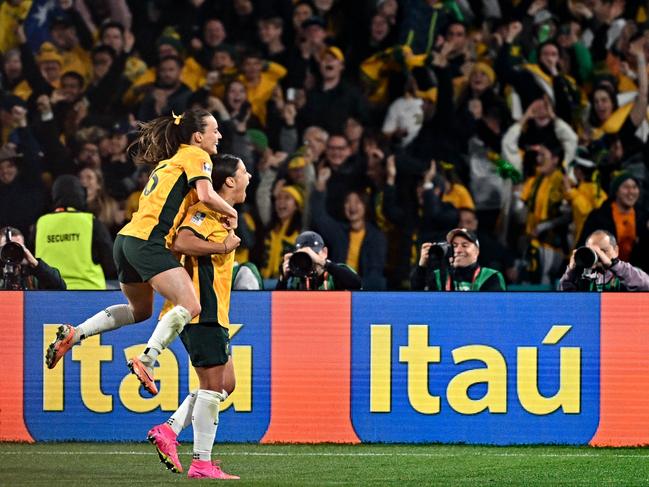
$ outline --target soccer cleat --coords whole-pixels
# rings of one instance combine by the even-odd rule
[[[46,364],[49,369],[53,369],[60,360],[74,344],[75,328],[69,324],[65,324],[58,327],[55,339],[52,342],[48,347],[45,357]]]
[[[135,357],[130,359],[127,363],[127,365],[131,371],[138,379],[144,388],[153,395],[155,395],[159,392],[155,383],[152,371],[141,362],[138,358]]]
[[[188,472],[188,478],[194,478],[198,479],[203,478],[219,479],[224,480],[237,480],[241,478],[235,475],[231,475],[224,472],[221,469],[218,465],[209,461],[193,460]]]
[[[156,448],[160,461],[170,470],[176,473],[182,473],[183,469],[178,456],[176,447],[179,445],[176,434],[168,424],[164,423],[163,424],[155,426],[149,430],[147,437],[148,441],[152,443]]]

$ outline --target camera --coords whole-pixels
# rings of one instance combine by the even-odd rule
[[[437,242],[433,243],[429,251],[429,253],[439,259],[446,258],[451,258],[453,255],[453,250],[450,244],[446,242]]]
[[[288,264],[291,275],[298,278],[304,278],[312,276],[315,272],[315,264],[310,256],[305,252],[295,252],[290,256]]]
[[[596,252],[589,247],[583,246],[576,249],[574,256],[575,265],[580,268],[589,269],[594,267],[598,260]]]
[[[10,229],[7,227],[5,238],[5,244],[0,251],[0,260],[3,265],[3,270],[2,275],[4,283],[3,288],[9,290],[18,290],[22,289],[20,269],[20,265],[24,258],[25,254],[23,247],[18,243],[11,241],[12,234]]]
[[[453,257],[453,250],[450,244],[446,242],[437,242],[433,243],[429,250],[428,264],[432,265],[433,262],[437,262],[444,259],[449,259]]]

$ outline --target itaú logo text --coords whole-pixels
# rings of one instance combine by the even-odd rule
[[[485,366],[460,371],[450,379],[446,387],[446,398],[449,405],[456,413],[471,415],[486,411],[497,414],[508,413],[508,396],[508,364],[502,352],[491,346],[480,344],[472,344],[454,348],[451,352],[453,364],[457,365],[472,361],[482,362]],[[548,415],[560,409],[567,414],[578,414],[581,410],[581,347],[559,347],[559,367],[552,371],[558,375],[558,390],[551,395],[543,395],[539,389],[539,347],[520,346],[516,348],[515,378],[517,399],[524,410],[535,415]],[[408,328],[408,343],[398,347],[398,361],[407,366],[407,394],[410,405],[417,412],[429,415],[440,414],[440,396],[430,392],[430,373],[434,374],[435,364],[441,364],[442,347],[429,344],[428,325],[412,324]],[[371,329],[370,380],[370,413],[390,412],[392,397],[392,325],[374,324]],[[543,346],[557,346],[571,328],[571,325],[553,325],[542,341]],[[470,397],[469,388],[479,384],[486,385],[486,393],[479,398]],[[547,379],[547,367],[543,372]]]
[[[170,349],[165,350],[158,358],[158,365],[155,369],[155,377],[158,382],[159,394],[152,397],[142,397],[139,382],[136,377],[128,372],[125,365],[129,357],[137,356],[147,344],[134,344],[122,349],[115,355],[115,346],[101,343],[101,336],[93,336],[74,346],[69,354],[73,362],[78,362],[78,374],[68,375],[67,380],[65,372],[66,360],[61,360],[55,368],[50,370],[43,363],[43,411],[65,411],[65,390],[79,391],[82,403],[88,410],[98,413],[106,413],[114,411],[113,394],[105,392],[105,386],[102,382],[102,366],[115,361],[125,364],[122,370],[124,374],[119,380],[118,396],[121,403],[128,411],[143,413],[159,409],[166,411],[173,411],[178,408],[180,369],[179,357]],[[237,381],[236,389],[219,407],[223,411],[232,406],[237,412],[250,412],[252,408],[252,345],[232,345],[232,355]],[[198,379],[183,348],[181,359],[187,363],[189,390],[198,389]],[[44,350],[56,334],[57,324],[46,324],[43,328],[43,342]],[[229,329],[230,337],[234,337],[241,329],[243,325],[230,323]]]

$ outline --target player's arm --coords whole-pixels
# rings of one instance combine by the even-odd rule
[[[195,180],[195,185],[199,200],[212,210],[225,215],[235,220],[237,219],[237,211],[222,198],[214,189],[210,180],[205,178]],[[231,225],[232,228],[236,228],[236,225]]]
[[[233,230],[229,230],[227,238],[222,242],[212,242],[207,240],[202,236],[198,234],[192,229],[188,227],[181,227],[172,246],[172,250],[187,255],[196,257],[215,254],[226,254],[231,252],[239,246],[240,242],[240,238],[235,235]]]

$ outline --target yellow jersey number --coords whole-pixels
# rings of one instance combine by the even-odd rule
[[[165,164],[158,167],[152,172],[148,181],[143,191],[143,196],[148,196],[157,187],[159,180],[158,176],[156,172],[168,166]]]

